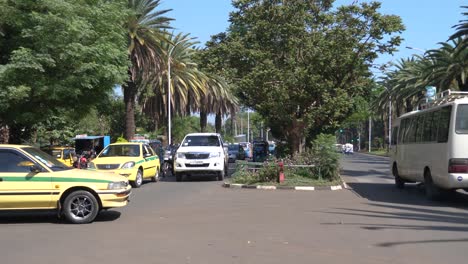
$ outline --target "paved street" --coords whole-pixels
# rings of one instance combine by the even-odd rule
[[[220,188],[220,183],[201,179],[178,183],[170,179],[155,184],[148,183],[133,192],[130,206],[102,213],[94,223],[87,225],[71,225],[57,220],[50,214],[33,215],[29,214],[6,215],[0,213],[0,252],[2,264],[19,263],[181,263],[344,263],[465,263],[468,245],[468,195],[461,192],[442,202],[428,202],[420,186],[412,185],[403,190],[395,190],[388,168],[388,162],[386,158],[357,154],[343,157],[342,165],[344,178],[354,190],[308,192],[300,191],[265,191]]]

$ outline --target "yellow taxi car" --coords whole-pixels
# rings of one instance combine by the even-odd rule
[[[55,158],[62,163],[68,166],[73,166],[73,157],[75,154],[75,149],[71,147],[50,146],[49,147],[41,148],[41,149]]]
[[[98,156],[88,164],[88,168],[90,169],[106,171],[110,171],[126,177],[134,188],[139,188],[145,179],[150,179],[154,182],[159,181],[160,163],[159,158],[154,151],[148,144],[142,143],[124,142],[126,143],[113,143],[104,148]]]
[[[34,210],[43,209],[48,210],[53,209],[57,210],[59,216],[64,216],[69,222],[79,224],[92,222],[101,210],[117,207],[122,207],[128,204],[128,199],[131,192],[131,187],[125,177],[109,173],[101,173],[93,171],[75,169],[64,165],[45,152],[31,146],[0,144],[0,210]]]

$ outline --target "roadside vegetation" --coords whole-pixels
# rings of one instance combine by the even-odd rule
[[[280,159],[274,159],[267,161],[260,167],[254,170],[246,163],[239,163],[237,171],[232,177],[231,182],[235,183],[251,185],[266,185],[289,186],[329,186],[342,184],[339,175],[339,163],[340,153],[336,152],[335,143],[335,135],[330,135],[321,134],[313,141],[312,146],[302,153]],[[284,168],[285,181],[281,185],[278,181],[280,171],[279,162],[283,162]]]

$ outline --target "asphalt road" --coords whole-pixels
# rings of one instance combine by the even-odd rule
[[[342,159],[343,177],[353,189],[337,191],[266,191],[221,188],[219,182],[200,179],[179,183],[170,178],[160,183],[148,183],[133,191],[131,203],[127,207],[102,213],[94,223],[86,225],[72,225],[56,220],[51,214],[0,214],[0,264],[19,263],[185,263],[344,263],[465,263],[468,249],[468,195],[460,192],[442,202],[428,202],[419,186],[413,184],[402,190],[397,190],[392,184],[386,158],[355,154]]]

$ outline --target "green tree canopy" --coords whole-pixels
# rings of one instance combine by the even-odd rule
[[[115,84],[124,82],[127,78],[128,58],[123,20],[128,15],[125,0],[112,1],[100,0],[62,0],[18,1],[0,0],[0,122],[10,127],[10,142],[18,143],[29,136],[34,125],[44,122],[48,117],[64,115],[63,111],[67,111],[67,115],[78,116],[81,109],[85,109],[97,102],[113,89]]]
[[[392,53],[401,41],[400,37],[393,35],[404,30],[400,17],[379,14],[380,3],[374,2],[333,8],[333,0],[306,1],[302,0],[276,0],[272,1],[256,0],[238,0],[233,2],[235,9],[230,18],[231,25],[225,37],[220,38],[217,46],[228,53],[227,57],[228,65],[235,70],[232,79],[236,80],[239,96],[247,106],[252,107],[266,118],[275,137],[287,140],[293,147],[293,153],[302,150],[305,144],[307,135],[333,129],[348,116],[353,106],[353,98],[364,94],[364,87],[368,87],[370,73],[369,68],[380,53]]]

